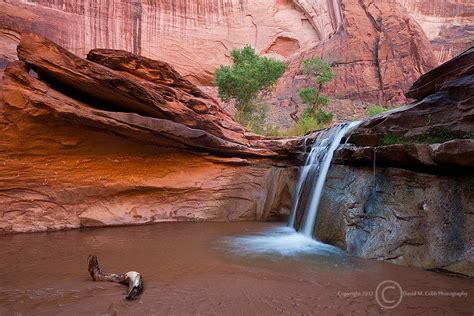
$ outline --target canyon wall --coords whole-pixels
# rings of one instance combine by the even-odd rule
[[[342,1],[343,6],[343,20],[341,29],[330,38],[319,43],[315,47],[289,59],[289,69],[277,86],[276,101],[282,107],[289,106],[291,102],[298,103],[298,91],[304,87],[317,85],[314,79],[302,74],[301,67],[303,60],[315,56],[320,56],[325,60],[332,63],[335,77],[322,91],[335,99],[395,105],[400,105],[407,101],[404,93],[417,78],[437,65],[430,43],[416,21],[406,14],[401,6],[392,1],[381,1],[375,2],[362,0],[360,1]],[[349,113],[344,113],[343,119],[354,119],[359,115],[364,114],[362,110],[349,105]],[[328,107],[339,115],[337,107]]]
[[[467,0],[456,1],[448,0],[397,0],[420,25],[431,42],[437,58],[440,63],[444,62],[454,57],[474,44],[474,2]]]
[[[290,70],[280,82],[269,101],[271,122],[282,127],[290,123],[289,115],[298,103],[303,110],[298,94],[299,88],[312,84],[311,80],[301,75],[300,66],[302,59],[318,55],[335,65],[336,79],[325,90],[334,100],[329,107],[339,120],[359,117],[364,114],[368,102],[397,105],[407,101],[403,93],[418,76],[461,51],[472,43],[472,27],[473,21],[472,4],[467,0],[453,2],[445,0],[434,1],[388,0],[379,1],[357,0],[259,0],[255,1],[237,0],[176,1],[164,0],[156,1],[146,0],[96,1],[7,0],[0,2],[0,67],[13,58],[20,31],[33,31],[41,33],[80,56],[85,56],[92,48],[108,48],[121,49],[170,63],[186,78],[199,85],[211,85],[213,73],[218,65],[230,63],[230,50],[250,43],[258,52],[289,61]]]
[[[37,1],[10,1],[0,4],[0,27],[18,30],[26,29],[44,34],[62,46],[81,56],[85,56],[92,48],[106,48],[121,49],[170,63],[182,74],[200,84],[211,84],[213,72],[218,65],[229,63],[230,50],[235,47],[242,47],[246,44],[251,44],[257,51],[274,55],[284,58],[298,51],[309,48],[312,41],[318,40],[318,34],[311,24],[299,13],[290,1],[272,1],[270,5],[264,0],[249,2],[242,0],[171,1],[167,0],[151,1],[144,0],[140,1],[50,1],[41,0]],[[322,32],[330,32],[323,26]]]

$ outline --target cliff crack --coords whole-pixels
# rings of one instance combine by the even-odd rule
[[[421,65],[422,59],[418,49],[418,47],[414,39],[414,32],[411,28],[409,19],[408,19],[404,22],[406,22],[407,28],[410,35],[410,52],[412,59],[413,60],[420,75],[424,73],[423,67]]]
[[[389,253],[391,253],[395,251],[400,248],[407,246],[423,246],[424,244],[424,243],[417,241],[409,239],[405,240],[398,245],[393,248],[394,249],[389,250]]]
[[[383,102],[385,103],[386,101],[385,93],[383,84],[383,80],[380,63],[379,55],[380,39],[380,35],[383,31],[381,16],[377,21],[373,15],[369,11],[367,6],[365,5],[364,0],[358,0],[359,4],[363,10],[368,19],[372,25],[376,32],[375,44],[373,50],[374,60],[376,68],[378,81],[379,81],[379,87],[382,93]]]
[[[400,216],[395,213],[392,214],[394,215],[396,219],[403,221],[411,221],[409,220],[422,218],[424,217],[420,215],[410,216]]]
[[[253,16],[251,14],[247,14],[247,17],[250,17],[251,22],[253,25],[255,29],[255,39],[254,48],[257,49],[258,39],[258,27],[254,20]]]

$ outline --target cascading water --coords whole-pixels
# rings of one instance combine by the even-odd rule
[[[318,208],[327,174],[334,152],[339,145],[343,137],[361,123],[353,122],[339,125],[327,130],[319,132],[313,144],[305,164],[301,169],[292,204],[291,214],[287,227],[279,227],[253,235],[229,238],[224,240],[225,246],[243,255],[277,253],[283,255],[308,254],[315,255],[322,255],[335,254],[341,252],[337,248],[320,242],[312,238],[317,215]],[[298,223],[299,228],[298,233],[295,229]]]
[[[292,208],[288,226],[295,228],[296,222],[297,214],[303,214],[303,220],[299,228],[299,232],[307,236],[312,237],[322,192],[326,178],[334,152],[339,145],[343,137],[351,130],[360,124],[360,122],[353,122],[349,123],[345,123],[319,133],[312,147],[305,164],[301,169],[292,204]]]

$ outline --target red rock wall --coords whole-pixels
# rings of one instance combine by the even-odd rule
[[[259,150],[260,146],[282,149],[282,142],[299,142],[295,139],[280,140],[267,139],[248,133],[222,112],[216,103],[178,75],[170,66],[121,51],[96,51],[88,56],[96,62],[80,59],[48,40],[36,34],[24,34],[18,47],[20,61],[10,63],[5,72],[5,80],[0,90],[0,194],[0,233],[54,230],[86,226],[136,224],[166,221],[181,221],[280,220],[288,215],[297,170],[284,159],[284,155]],[[250,146],[235,145],[234,151],[216,152],[243,139]],[[100,91],[101,96],[111,95],[122,100],[95,100],[94,91]],[[217,134],[238,137],[225,141],[213,133],[222,128],[222,133]],[[140,100],[140,92],[145,94],[144,102],[157,102],[144,107]],[[243,155],[244,148],[265,156]],[[209,123],[218,129],[214,131],[208,129]],[[160,102],[164,102],[162,110],[158,110]],[[39,76],[34,75],[29,69],[34,69]],[[267,158],[267,154],[274,157],[275,161]],[[119,69],[114,70],[98,63]],[[193,119],[199,112],[200,118]]]
[[[283,108],[285,102],[291,98],[298,102],[298,91],[303,87],[316,84],[313,80],[301,74],[300,66],[303,60],[315,56],[321,56],[324,60],[333,63],[336,76],[324,91],[329,95],[341,99],[346,99],[376,103],[397,105],[407,102],[404,93],[419,76],[436,66],[437,62],[431,50],[431,44],[417,23],[404,12],[403,8],[393,1],[378,1],[377,3],[366,0],[342,0],[341,5],[344,17],[341,29],[330,38],[319,43],[314,47],[297,56],[290,59],[290,68],[278,86],[277,98]]]
[[[323,40],[328,38],[341,29],[343,22],[343,8],[338,0],[293,0],[295,7],[305,16],[316,31],[318,35],[319,40]]]
[[[43,34],[82,57],[92,48],[111,48],[122,49],[170,63],[188,79],[201,85],[211,85],[213,72],[218,65],[228,63],[230,49],[249,43],[259,51],[289,61],[290,71],[281,82],[273,99],[269,101],[271,122],[282,126],[290,124],[289,113],[294,110],[289,101],[292,97],[299,104],[298,89],[312,83],[300,74],[299,65],[304,58],[318,55],[335,64],[336,80],[324,91],[334,99],[328,109],[335,111],[337,119],[350,119],[364,115],[366,103],[398,104],[407,102],[403,94],[418,76],[466,48],[473,40],[473,5],[470,0],[380,0],[376,1],[358,0],[224,0],[177,1],[163,0],[120,1],[104,0],[8,0],[0,3],[0,55],[0,64],[10,59],[16,49],[15,32],[23,30],[35,31]]]
[[[397,0],[420,25],[430,40],[434,48],[437,59],[441,63],[446,61],[454,57],[474,44],[474,2],[469,0]]]
[[[7,2],[13,5],[7,10],[8,4],[0,3],[0,25],[16,29],[26,28],[42,33],[82,57],[92,48],[109,48],[122,49],[171,63],[184,75],[197,82],[204,84],[211,83],[214,69],[219,65],[229,62],[229,51],[234,47],[241,47],[249,42],[259,51],[272,53],[282,58],[309,47],[312,41],[318,38],[314,29],[294,7],[291,3],[284,1],[254,1],[250,4],[243,0],[235,0],[171,1],[167,0],[155,1],[148,0],[136,1],[123,0],[119,1],[49,1],[45,0],[25,1],[12,0]],[[33,24],[24,22],[24,16],[34,14],[41,17]],[[275,49],[282,39],[287,39],[293,44]],[[49,24],[61,27],[59,29],[49,28]]]

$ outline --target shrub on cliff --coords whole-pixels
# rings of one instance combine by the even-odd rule
[[[300,90],[300,96],[303,102],[308,105],[313,113],[315,113],[319,111],[321,107],[326,105],[329,103],[329,99],[327,96],[321,95],[322,86],[334,79],[334,75],[331,64],[323,61],[320,57],[313,57],[303,61],[303,74],[314,77],[317,83],[317,87],[310,87],[304,88]]]
[[[304,60],[302,67],[303,74],[314,77],[317,86],[313,87],[307,87],[300,90],[299,94],[302,102],[308,106],[301,114],[300,117],[295,117],[297,129],[303,132],[319,128],[331,122],[333,118],[333,113],[324,111],[322,108],[328,104],[329,104],[330,100],[327,96],[321,94],[321,90],[325,84],[331,81],[334,77],[331,64],[323,61],[320,57],[315,57]],[[305,128],[300,128],[302,126]]]
[[[387,111],[389,110],[381,105],[376,104],[372,106],[368,108],[368,109],[366,112],[367,116],[372,117]]]
[[[236,120],[245,125],[255,120],[254,116],[257,115],[261,119],[261,106],[258,101],[259,97],[269,92],[277,80],[282,76],[286,69],[286,65],[280,61],[257,55],[251,46],[247,45],[242,49],[233,49],[231,53],[233,64],[230,66],[222,66],[215,72],[214,81],[218,88],[219,97],[224,101],[234,101],[237,111],[236,116]]]

